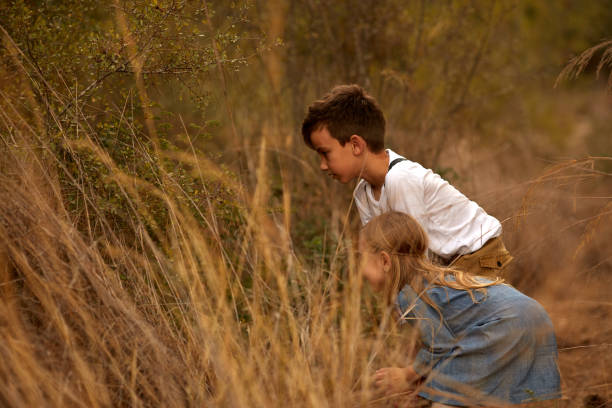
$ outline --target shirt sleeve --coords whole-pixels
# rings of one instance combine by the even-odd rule
[[[418,327],[422,345],[417,354],[413,363],[414,370],[421,375],[426,375],[442,358],[447,357],[452,353],[455,345],[455,338],[438,315],[436,319],[430,314],[426,317],[418,318]]]
[[[398,297],[398,306],[402,315],[402,319],[411,323],[418,329],[421,343],[421,347],[416,356],[412,366],[419,375],[426,375],[439,360],[451,354],[456,344],[455,336],[447,326],[444,320],[441,309],[440,313],[421,299],[409,286],[403,288]],[[428,290],[430,297],[432,293]]]

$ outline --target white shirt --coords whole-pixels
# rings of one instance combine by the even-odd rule
[[[378,201],[374,197],[371,185],[361,178],[355,189],[353,195],[363,225],[376,216],[389,211],[400,211],[413,216],[422,226],[429,238],[429,249],[446,260],[454,256],[473,252],[481,248],[488,239],[499,236],[503,228],[497,219],[489,215],[477,204],[469,199],[437,174],[415,162],[404,160],[397,163],[388,171]],[[400,156],[388,148],[389,163]]]

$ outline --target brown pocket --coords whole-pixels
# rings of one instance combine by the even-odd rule
[[[506,250],[505,253],[487,256],[482,256],[479,260],[481,268],[488,268],[495,269],[499,270],[504,268],[514,259]]]

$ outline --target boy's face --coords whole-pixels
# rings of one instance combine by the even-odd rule
[[[313,131],[310,138],[313,146],[320,156],[321,160],[320,169],[326,172],[332,177],[342,183],[347,183],[355,178],[359,176],[362,166],[362,160],[356,152],[357,149],[352,141],[346,142],[343,147],[339,141],[331,136],[325,125],[317,130]]]

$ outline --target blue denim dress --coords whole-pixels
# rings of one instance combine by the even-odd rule
[[[429,287],[425,292],[439,310],[427,305],[407,284],[398,295],[397,302],[403,319],[416,325],[419,331],[422,345],[413,364],[415,371],[426,378],[419,393],[421,397],[444,404],[460,406],[516,404],[557,398],[561,396],[557,346],[552,324],[546,312],[539,303],[508,285],[500,284],[485,288],[486,292],[472,290],[476,303],[467,291],[438,286]]]

